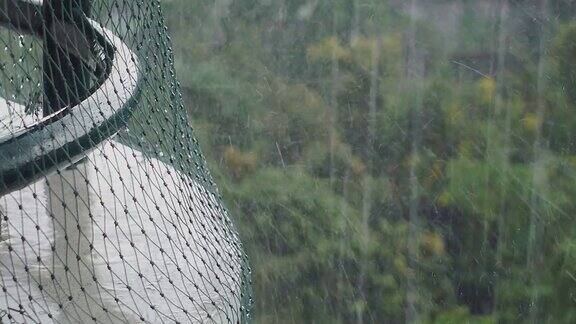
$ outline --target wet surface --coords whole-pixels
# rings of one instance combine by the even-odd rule
[[[211,321],[220,322],[235,321],[240,304],[240,276],[241,258],[223,210],[213,195],[189,178],[157,159],[144,157],[141,153],[112,140],[92,153],[81,163],[21,190],[0,198],[1,227],[0,258],[0,278],[7,304],[0,306],[16,322],[54,322],[74,323],[94,321],[108,323],[144,321],[154,323]]]

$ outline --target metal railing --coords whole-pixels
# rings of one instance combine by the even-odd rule
[[[24,33],[33,35],[43,40],[43,72],[44,80],[43,117],[6,134],[0,133],[0,196],[23,187],[59,168],[64,168],[77,162],[100,143],[116,134],[125,125],[139,96],[143,76],[139,70],[137,56],[113,33],[87,17],[85,8],[66,7],[67,3],[82,3],[77,1],[47,0],[43,1],[0,0],[0,25]],[[16,110],[19,104],[7,104]],[[90,70],[86,67],[91,64],[95,67]],[[96,79],[90,83],[89,78]]]

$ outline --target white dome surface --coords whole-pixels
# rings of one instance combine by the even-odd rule
[[[82,163],[0,198],[0,283],[4,290],[6,305],[0,305],[0,320],[10,319],[15,322],[70,323],[130,323],[146,321],[150,323],[237,322],[240,313],[241,259],[238,242],[225,213],[215,196],[192,179],[158,159],[146,157],[141,153],[117,142],[109,141],[88,155]]]

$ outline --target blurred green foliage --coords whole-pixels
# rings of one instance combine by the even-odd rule
[[[163,3],[174,45],[177,71],[195,130],[241,233],[252,264],[256,323],[305,323],[355,322],[360,323],[494,323],[499,322],[576,323],[576,204],[573,198],[576,194],[576,41],[575,4],[567,0],[487,1],[271,0],[171,0]]]

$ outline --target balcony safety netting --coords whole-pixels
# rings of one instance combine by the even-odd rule
[[[22,323],[135,323],[246,322],[250,316],[249,270],[238,235],[221,201],[194,136],[174,72],[169,36],[163,21],[160,3],[154,0],[0,0],[0,289],[0,321]]]

